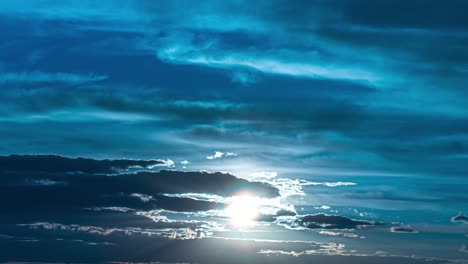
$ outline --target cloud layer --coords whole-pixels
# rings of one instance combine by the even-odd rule
[[[332,1],[305,2],[261,1],[253,5],[240,1],[197,5],[184,1],[161,4],[144,1],[126,3],[124,13],[121,5],[110,3],[96,5],[88,1],[59,3],[50,2],[2,4],[0,26],[5,33],[0,40],[5,53],[0,57],[2,72],[0,83],[3,87],[0,97],[4,103],[0,109],[1,137],[9,139],[0,153],[64,153],[75,156],[94,155],[109,156],[117,151],[133,158],[150,157],[153,152],[171,145],[175,151],[183,152],[186,144],[192,144],[199,152],[208,153],[214,150],[242,154],[249,146],[262,149],[262,154],[270,160],[281,154],[286,163],[300,159],[302,164],[323,169],[364,170],[391,173],[422,173],[442,175],[465,175],[467,126],[464,81],[467,58],[463,55],[467,38],[465,21],[458,11],[466,8],[466,3],[456,1],[451,5],[416,1],[410,4],[399,1],[379,4],[364,0],[351,3]],[[63,147],[70,140],[81,143],[71,148]],[[29,139],[24,131],[33,130],[38,136]],[[414,16],[405,11],[410,7],[420,12]]]
[[[0,261],[36,261],[79,262],[122,261],[215,262],[227,255],[247,263],[342,262],[424,262],[413,258],[384,258],[379,240],[394,244],[387,248],[408,255],[426,254],[439,257],[465,258],[458,246],[466,243],[454,234],[465,231],[466,216],[453,214],[466,209],[468,130],[466,77],[468,61],[467,2],[389,1],[358,0],[354,1],[211,1],[200,3],[182,0],[159,2],[147,0],[125,1],[20,1],[0,3],[0,119],[0,215],[0,247],[13,257]],[[228,240],[227,235],[235,237],[222,210],[238,193],[254,195],[263,208],[254,229],[240,234],[277,242]],[[330,243],[278,242],[283,233],[289,239],[334,240]],[[359,258],[351,248],[370,249]],[[409,223],[379,227],[379,221]],[[407,236],[405,243],[393,243],[394,237]],[[431,232],[444,235],[444,243],[433,237]],[[50,247],[63,254],[45,254]],[[65,155],[33,155],[39,153],[59,153]],[[336,254],[324,260],[320,254]]]

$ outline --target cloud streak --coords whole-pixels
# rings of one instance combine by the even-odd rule
[[[0,85],[21,85],[28,84],[43,85],[53,83],[59,83],[67,85],[83,85],[83,84],[99,82],[108,79],[108,76],[91,74],[86,75],[82,75],[70,73],[65,73],[61,72],[51,73],[36,71],[32,72],[16,72],[4,73],[0,74]]]

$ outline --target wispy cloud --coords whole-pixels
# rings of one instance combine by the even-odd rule
[[[79,74],[59,72],[53,73],[37,71],[32,72],[14,72],[4,73],[0,74],[0,84],[4,85],[13,84],[34,84],[59,83],[71,85],[76,85],[95,82],[103,81],[109,78],[105,75],[87,74]]]
[[[289,51],[269,52],[265,52],[255,51],[251,53],[246,52],[234,51],[228,53],[220,47],[217,49],[213,47],[206,48],[194,46],[190,46],[181,48],[178,46],[171,46],[158,49],[158,57],[163,60],[175,63],[203,65],[209,67],[233,70],[235,73],[239,68],[243,68],[254,70],[268,74],[278,74],[296,77],[315,78],[341,79],[353,81],[360,81],[371,84],[376,83],[380,78],[371,71],[360,69],[359,65],[338,65],[327,62],[325,58],[321,58],[316,54],[300,54]],[[252,78],[244,78],[241,71],[234,74],[236,80],[243,82],[250,82]]]

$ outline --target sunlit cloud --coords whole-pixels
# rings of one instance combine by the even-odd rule
[[[353,186],[357,185],[356,183],[352,182],[304,182],[301,184],[305,186],[310,185],[316,186],[320,185],[328,187],[332,187],[347,186]]]
[[[232,152],[225,152],[215,151],[214,155],[208,156],[205,158],[210,160],[219,159],[223,157],[232,157],[237,156],[237,154]]]
[[[346,252],[344,244],[328,243],[322,243],[324,244],[319,244],[317,248],[316,249],[312,249],[301,251],[295,252],[297,251],[272,250],[261,250],[258,252],[259,254],[274,255],[288,255],[292,256],[297,257],[304,255],[326,254],[342,254]]]
[[[162,160],[163,163],[161,164],[157,164],[153,166],[149,167],[151,168],[163,166],[163,167],[174,168],[175,166],[175,162],[173,160],[169,159],[165,160]]]
[[[328,231],[323,230],[319,232],[319,234],[332,236],[336,236],[352,238],[365,238],[363,237],[353,233],[346,233],[344,232]]]

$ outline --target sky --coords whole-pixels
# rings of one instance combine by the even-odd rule
[[[318,261],[360,263],[462,262],[468,259],[468,220],[462,213],[468,213],[468,89],[468,30],[467,1],[333,0],[295,1],[155,1],[19,0],[0,2],[0,150],[1,202],[0,243],[7,253],[0,261],[71,262],[126,261],[130,262],[271,263]],[[49,255],[53,248],[61,248],[64,253]],[[250,220],[241,228],[234,223]],[[218,252],[230,252],[223,260]],[[137,251],[146,245],[147,252]]]

